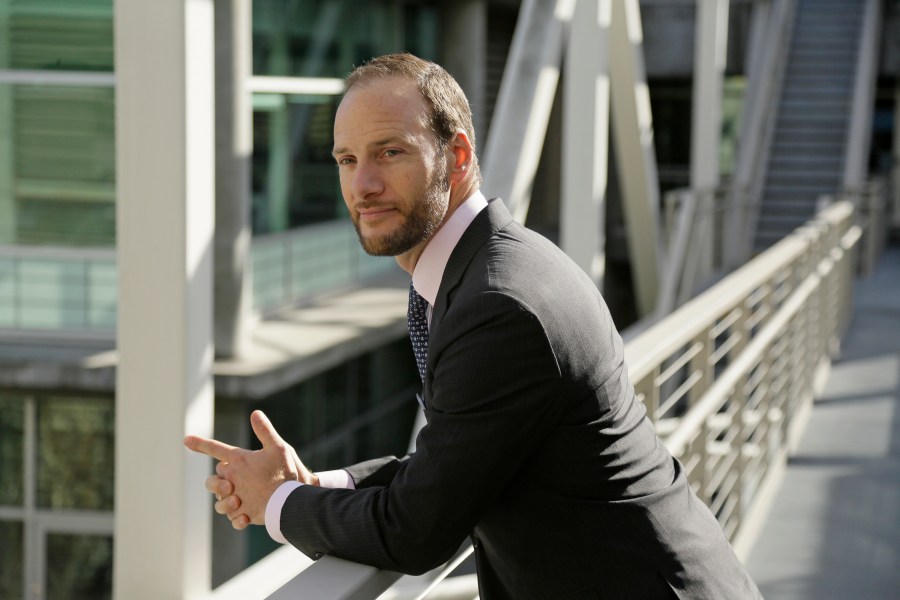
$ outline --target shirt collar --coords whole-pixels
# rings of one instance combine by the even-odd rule
[[[423,250],[418,260],[412,276],[412,283],[417,292],[426,299],[430,306],[434,305],[446,265],[453,250],[468,227],[481,210],[487,206],[487,200],[481,192],[477,190],[464,203],[459,206],[431,239]]]

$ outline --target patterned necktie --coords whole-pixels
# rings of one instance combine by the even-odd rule
[[[410,287],[408,309],[408,330],[420,376],[423,382],[425,378],[426,363],[429,335],[426,310],[428,305],[427,301],[418,294],[411,282]]]

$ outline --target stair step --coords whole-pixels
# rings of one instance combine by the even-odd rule
[[[768,175],[766,181],[768,187],[787,186],[792,186],[814,187],[820,185],[824,179],[831,179],[831,175],[823,171],[801,172],[770,171]]]
[[[770,160],[770,174],[793,173],[814,173],[821,178],[823,173],[832,173],[842,168],[843,157],[831,156],[805,156],[801,154],[786,154],[777,160]]]
[[[811,114],[823,117],[829,116],[840,117],[845,119],[849,118],[850,107],[848,102],[833,101],[809,102],[785,101],[781,103],[779,115],[787,117],[790,116],[801,116]]]
[[[834,194],[837,190],[839,181],[836,179],[832,181],[824,181],[815,185],[809,185],[786,183],[778,183],[766,184],[764,190],[764,198],[770,198],[774,201],[786,200],[789,201],[794,200],[815,199],[824,194]]]
[[[822,157],[843,159],[845,152],[843,142],[819,143],[814,143],[797,140],[788,139],[786,140],[777,141],[773,144],[771,155],[816,158],[822,158]]]
[[[846,130],[848,123],[848,115],[839,113],[835,114],[824,114],[814,110],[811,110],[805,113],[790,113],[786,114],[782,111],[776,122],[778,127],[783,127],[786,129],[807,129],[805,128],[832,130]]]

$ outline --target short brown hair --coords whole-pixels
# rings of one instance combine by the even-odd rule
[[[408,53],[397,53],[376,57],[356,68],[345,78],[345,92],[357,85],[363,85],[374,80],[396,77],[407,79],[415,83],[429,110],[430,122],[426,124],[433,132],[441,144],[446,145],[453,139],[457,131],[461,130],[465,132],[473,148],[473,168],[477,181],[482,181],[477,159],[474,153],[476,142],[471,110],[468,100],[456,80],[441,66]]]

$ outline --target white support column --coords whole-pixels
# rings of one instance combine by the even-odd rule
[[[537,169],[558,82],[565,30],[571,19],[575,0],[524,0],[521,6],[483,157],[484,190],[487,197],[502,197],[518,222],[524,222],[528,211],[533,180]]]
[[[609,108],[609,31],[611,16],[611,0],[578,0],[571,26],[565,60],[563,127],[562,191],[560,223],[560,246],[590,277],[602,289],[605,266],[604,238],[605,200],[607,181]]]
[[[613,131],[630,255],[637,302],[638,313],[642,316],[650,314],[654,309],[659,285],[660,239],[658,174],[653,143],[652,118],[642,48],[642,30],[638,0],[612,0],[612,16],[610,32],[610,65]]]
[[[706,279],[712,271],[713,212],[715,196],[713,192],[719,184],[722,113],[722,87],[726,58],[728,23],[728,0],[696,0],[695,34],[690,181],[690,187],[699,192],[698,199],[703,199],[699,207],[701,211],[699,225],[696,231],[697,256],[699,263],[695,266],[700,281]]]
[[[212,358],[212,268],[214,205],[213,0],[114,0],[116,41],[117,251],[119,279],[118,361],[116,403],[116,486],[114,596],[117,600],[168,600],[198,598],[210,590],[211,501],[202,484],[212,468],[209,459],[185,451],[181,440],[186,433],[211,435],[213,422]]]

